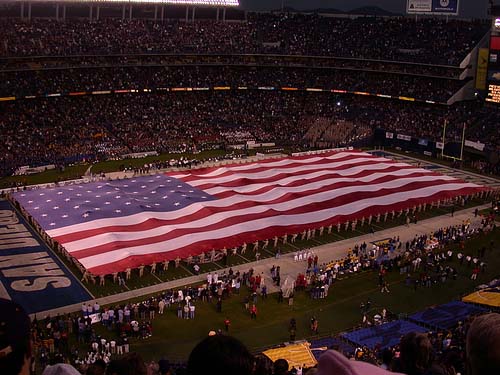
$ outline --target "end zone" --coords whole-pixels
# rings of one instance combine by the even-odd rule
[[[0,297],[11,299],[22,305],[28,314],[49,310],[90,300],[94,298],[65,265],[41,239],[25,220],[20,216],[11,203],[5,200],[0,200]]]

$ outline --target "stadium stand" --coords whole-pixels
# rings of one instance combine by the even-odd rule
[[[448,65],[458,65],[466,55],[484,35],[488,28],[487,22],[475,21],[424,19],[416,21],[410,18],[336,18],[297,14],[293,15],[249,14],[248,22],[220,23],[209,21],[200,21],[192,23],[174,22],[157,23],[138,19],[128,20],[104,19],[90,23],[84,20],[72,20],[63,24],[54,20],[34,19],[29,22],[10,19],[0,21],[0,26],[5,32],[5,42],[0,50],[1,56],[16,56],[110,54],[156,53],[274,53],[300,55],[316,55],[403,61]]]
[[[196,22],[102,19],[91,22],[75,18],[62,22],[46,19],[0,19],[2,38],[0,45],[0,177],[11,175],[21,167],[52,164],[61,169],[73,163],[120,159],[126,154],[139,152],[176,153],[224,148],[231,159],[231,146],[243,146],[248,142],[267,142],[296,151],[320,148],[373,145],[377,134],[393,133],[430,142],[441,142],[444,123],[448,123],[447,139],[460,143],[464,126],[467,139],[484,143],[488,150],[500,150],[499,111],[478,101],[451,103],[453,98],[470,80],[461,64],[489,29],[489,22],[427,18],[375,17],[322,17],[317,15],[249,13],[244,21],[225,23],[205,20]],[[220,276],[224,287],[185,288],[180,291],[168,291],[144,301],[105,307],[103,329],[114,330],[111,340],[96,333],[90,314],[45,317],[32,323],[33,352],[40,367],[68,360],[83,373],[93,374],[100,361],[109,362],[109,370],[135,366],[135,373],[165,374],[172,368],[184,374],[186,363],[179,361],[146,365],[140,357],[131,354],[111,361],[116,353],[129,353],[129,337],[146,340],[153,335],[153,321],[161,300],[173,314],[184,301],[180,295],[204,302],[220,295],[228,296],[236,279],[255,293],[258,288],[250,273]],[[326,348],[334,348],[355,359],[399,370],[397,358],[401,336],[415,332],[426,334],[440,367],[465,374],[464,341],[471,318],[487,308],[456,301],[400,319],[327,337],[264,351],[273,361],[287,357],[290,367],[313,367]],[[342,273],[348,274],[383,267],[407,270],[432,237],[425,235],[407,245],[408,254],[394,259],[372,256],[366,248],[359,250],[362,268],[352,255],[338,262]],[[462,227],[441,229],[432,234],[444,243],[456,242],[477,234]],[[335,280],[331,269],[323,280],[308,275],[304,286],[312,299],[322,283]],[[472,164],[483,173],[499,173],[499,165],[481,159]],[[445,259],[431,252],[425,260],[450,276],[454,269],[440,266]],[[69,350],[72,340],[89,347],[87,353]],[[439,272],[429,272],[429,284],[438,283]],[[483,291],[498,294],[497,284]],[[155,169],[169,166],[157,160]],[[186,319],[186,311],[181,309],[179,318]],[[184,166],[199,162],[186,160]],[[390,353],[387,364],[383,353]],[[492,304],[498,306],[496,295]]]

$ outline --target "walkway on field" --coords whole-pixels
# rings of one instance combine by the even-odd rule
[[[367,234],[352,238],[310,248],[318,256],[320,264],[345,257],[349,248],[353,248],[357,244],[374,242],[398,236],[403,243],[417,236],[429,233],[439,228],[462,224],[467,219],[471,220],[473,227],[480,225],[481,216],[474,218],[475,207],[455,212],[454,218],[447,215],[434,217],[429,219],[419,221],[418,224],[412,224],[408,227],[404,225],[375,232],[374,234]],[[295,280],[297,274],[306,270],[307,262],[294,262],[294,252],[283,254],[279,259],[273,258],[268,258],[232,267],[234,271],[246,272],[252,267],[256,274],[264,273],[269,293],[277,292],[277,288],[272,282],[269,271],[273,265],[281,267],[281,278],[283,282],[288,274]],[[159,293],[164,290],[177,288],[206,281],[206,273],[175,280],[96,299],[101,306],[117,303],[146,295]],[[49,315],[63,314],[81,311],[81,304],[76,304],[38,313],[38,319]],[[490,208],[490,203],[476,207],[480,210]],[[229,268],[217,270],[219,274],[230,269]],[[376,228],[376,223],[371,224]]]

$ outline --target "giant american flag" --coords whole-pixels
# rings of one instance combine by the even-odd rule
[[[13,196],[53,239],[57,241],[88,270],[96,275],[107,274],[178,257],[185,258],[215,249],[230,248],[253,242],[362,218],[413,207],[417,205],[483,191],[483,187],[400,162],[354,150],[267,160],[257,162],[191,170],[126,179],[19,192]]]

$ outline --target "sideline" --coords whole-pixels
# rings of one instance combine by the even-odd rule
[[[412,224],[408,227],[403,225],[368,234],[318,246],[310,249],[319,257],[321,263],[345,257],[349,248],[353,248],[355,244],[359,244],[363,242],[369,243],[374,241],[399,235],[401,243],[412,239],[416,236],[426,234],[439,228],[458,225],[469,219],[473,226],[480,224],[482,217],[473,218],[475,208],[482,210],[490,207],[490,203],[478,206],[455,212],[454,217],[444,215],[422,220],[417,224]],[[294,252],[284,254],[278,259],[271,257],[233,267],[233,270],[243,272],[253,268],[255,273],[264,274],[269,293],[277,292],[278,288],[273,284],[269,276],[269,269],[274,265],[280,265],[283,281],[289,275],[294,278],[300,272],[305,272],[306,262],[294,262]],[[201,274],[153,285],[91,300],[87,303],[97,301],[102,306],[118,303],[147,295],[159,293],[168,289],[173,289],[205,281],[207,273]],[[81,310],[81,303],[36,313],[39,318],[61,314],[73,313]],[[229,267],[220,269],[228,272]]]

